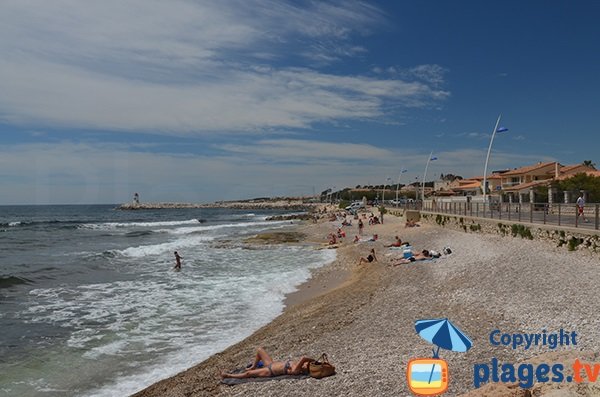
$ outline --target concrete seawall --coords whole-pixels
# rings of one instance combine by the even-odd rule
[[[496,234],[502,236],[511,236],[515,237],[519,236],[525,239],[536,240],[540,240],[552,243],[559,247],[563,247],[571,251],[578,250],[588,250],[595,253],[600,252],[600,234],[595,230],[590,230],[552,225],[535,224],[503,220],[446,214],[421,211],[421,222],[455,230],[460,230],[466,233],[475,233]]]

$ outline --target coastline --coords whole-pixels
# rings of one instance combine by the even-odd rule
[[[318,207],[321,204],[311,203],[306,203],[301,200],[272,200],[266,201],[262,200],[234,201],[207,203],[173,203],[169,202],[145,203],[138,203],[134,202],[124,203],[116,207],[117,210],[146,210],[169,209],[186,209],[213,208],[236,209],[256,210],[267,209],[290,210],[298,210],[303,211]]]
[[[598,255],[563,252],[550,244],[505,237],[469,234],[428,225],[405,230],[399,217],[386,216],[386,225],[366,226],[365,236],[377,232],[382,240],[374,243],[345,243],[339,248],[335,262],[313,271],[313,277],[286,298],[286,308],[282,314],[247,338],[183,372],[154,384],[139,392],[135,396],[311,395],[354,396],[372,395],[385,396],[409,395],[405,377],[406,365],[411,358],[431,356],[431,346],[416,335],[413,322],[418,319],[448,317],[473,339],[475,348],[466,353],[444,352],[444,356],[453,372],[448,395],[526,396],[524,388],[495,383],[473,390],[473,364],[489,362],[491,357],[516,363],[550,355],[554,361],[572,360],[574,354],[591,358],[600,347],[600,320],[590,320],[588,314],[599,291],[600,279],[597,270]],[[235,368],[249,361],[257,346],[263,346],[276,360],[307,355],[317,358],[324,351],[337,368],[337,375],[326,379],[283,380],[228,386],[219,384],[218,370]],[[580,349],[566,349],[550,352],[538,349],[530,351],[503,349],[488,344],[488,333],[496,327],[507,332],[576,329],[585,342]],[[383,249],[383,244],[389,244],[396,233],[412,243],[415,249],[452,247],[454,254],[435,261],[391,267],[388,255],[398,254]],[[305,224],[299,227],[310,230],[308,240],[321,241],[333,227],[327,221],[316,224]],[[357,257],[366,255],[372,246],[377,250],[379,263],[357,266]],[[547,392],[562,386],[577,394],[577,385],[535,384],[536,390]],[[579,304],[564,310],[564,297]],[[348,228],[347,232],[349,241],[356,228]]]
[[[286,322],[288,315],[296,319],[308,303],[315,298],[332,294],[346,288],[350,288],[360,278],[360,272],[353,266],[359,250],[357,246],[348,243],[337,250],[336,258],[331,262],[321,267],[312,270],[309,278],[296,287],[296,291],[286,294],[284,301],[284,310],[280,315],[245,339],[208,358],[191,368],[173,376],[160,380],[133,394],[132,396],[144,397],[149,396],[182,396],[191,393],[187,388],[189,376],[193,376],[197,379],[210,380],[208,385],[198,388],[193,388],[192,395],[205,396],[213,396],[221,394],[223,386],[218,384],[219,379],[215,371],[207,369],[213,366],[215,361],[219,363],[230,360],[230,356],[237,358],[239,351],[249,346],[260,346],[252,342],[257,338],[261,338],[273,328],[277,328],[280,322]],[[304,234],[304,239],[301,243],[313,245],[317,249],[328,249],[324,243],[326,235],[332,231],[331,223],[321,217],[318,223],[304,222],[292,226],[288,229],[277,229],[277,233],[284,233],[288,230]],[[282,208],[280,205],[266,208]],[[223,363],[219,368],[224,368],[228,365]],[[174,386],[181,391],[173,391]],[[266,234],[272,233],[266,230]],[[201,374],[199,379],[197,373]],[[349,236],[346,240],[351,240]]]

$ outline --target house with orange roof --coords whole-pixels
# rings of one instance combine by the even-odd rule
[[[553,193],[551,189],[551,182],[556,180],[568,178],[580,173],[595,172],[597,171],[591,166],[579,164],[564,166],[557,162],[540,162],[534,165],[522,167],[501,174],[502,178],[502,193],[508,196],[508,202],[516,201],[521,202],[536,202],[536,190],[541,187],[546,187],[548,190],[548,200],[551,204],[553,200]],[[568,197],[565,196],[564,200],[568,202]]]
[[[600,171],[595,170],[593,166],[578,164],[564,166],[553,160],[552,162],[539,162],[535,164],[504,171],[496,171],[487,177],[489,190],[491,199],[513,202],[535,202],[540,187],[548,189],[548,202],[552,203],[554,193],[551,188],[551,183],[556,180],[565,179],[581,173],[600,176]],[[482,188],[483,176],[477,176],[471,178],[453,181],[443,193],[447,195],[452,192],[457,196],[481,196],[483,192]],[[569,201],[568,192],[565,192],[564,202]]]
[[[478,176],[474,177],[460,180],[456,180],[449,184],[448,189],[454,192],[458,195],[463,196],[474,196],[482,194],[482,188],[483,176]],[[488,177],[488,188],[494,190],[498,190],[501,185],[501,179],[500,174],[494,173]]]

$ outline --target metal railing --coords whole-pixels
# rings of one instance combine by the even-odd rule
[[[600,203],[585,204],[583,215],[580,215],[576,204],[549,203],[490,203],[452,202],[440,202],[426,201],[424,204],[416,203],[415,208],[405,208],[409,209],[419,209],[436,213],[469,216],[512,221],[554,225],[599,230],[600,218]]]

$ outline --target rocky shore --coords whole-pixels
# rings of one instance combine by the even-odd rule
[[[566,363],[565,376],[573,374],[568,366],[576,358],[600,362],[600,318],[594,314],[600,286],[599,256],[584,251],[568,252],[549,243],[506,236],[471,234],[430,225],[405,230],[400,218],[388,216],[384,225],[365,226],[364,235],[379,234],[378,242],[351,244],[351,239],[357,232],[355,226],[345,229],[348,237],[338,250],[337,260],[329,266],[318,270],[309,284],[301,287],[311,292],[299,302],[292,302],[283,314],[248,338],[184,372],[155,384],[140,392],[135,396],[280,396],[284,395],[377,396],[410,396],[405,374],[408,361],[413,358],[430,357],[432,346],[416,334],[413,323],[418,319],[449,318],[473,340],[473,346],[466,354],[442,350],[440,354],[449,364],[450,384],[446,395],[493,396],[556,396],[599,395],[600,389],[593,383],[555,383],[534,381],[528,389],[519,387],[517,382],[490,382],[479,389],[474,386],[474,365],[489,365],[494,357],[502,363]],[[263,346],[277,359],[307,355],[316,357],[325,351],[337,369],[337,375],[323,379],[284,380],[228,386],[219,384],[218,370],[241,367],[252,357],[257,346]],[[553,333],[562,329],[578,332],[578,346],[518,348],[491,345],[490,334],[495,329],[508,333]],[[436,260],[391,267],[392,258],[399,253],[385,248],[396,235],[411,242],[415,249],[434,249],[440,251],[446,246],[452,247],[453,254]],[[334,222],[323,221],[315,225],[308,224],[299,228],[309,241],[324,242],[326,235],[336,227]],[[374,247],[380,261],[358,266],[358,258],[366,255]]]

